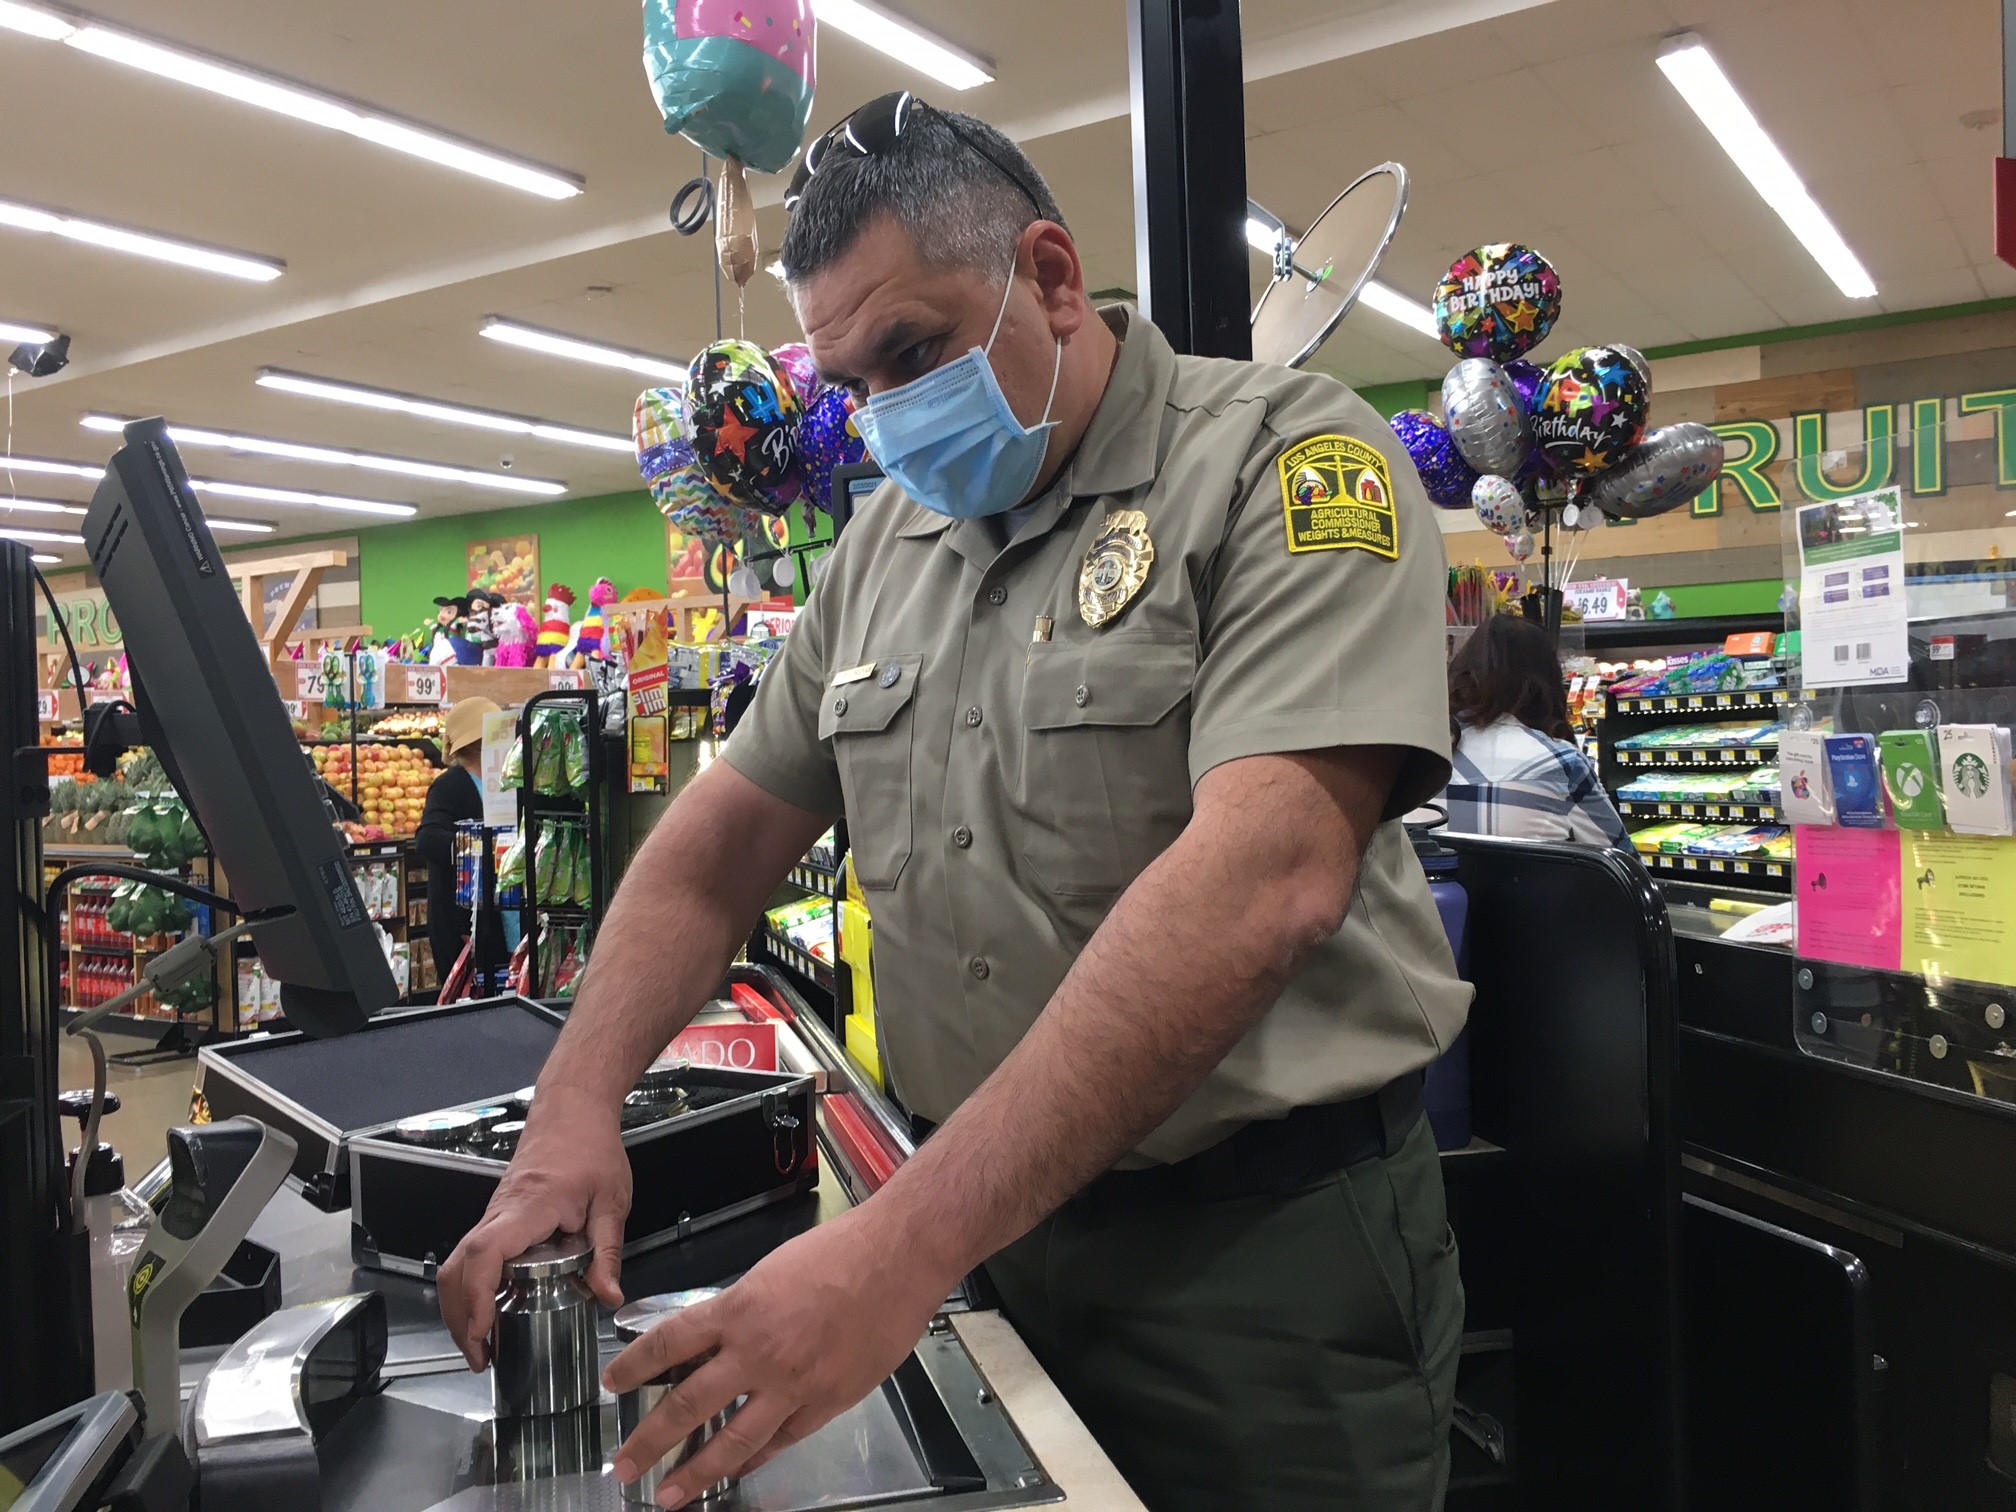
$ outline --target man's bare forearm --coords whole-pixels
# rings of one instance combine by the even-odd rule
[[[1261,757],[1212,774],[1240,790],[1207,816],[1202,785],[1198,819],[1122,896],[1020,1045],[875,1199],[896,1233],[926,1248],[948,1278],[963,1274],[1032,1227],[1164,1122],[1272,1005],[1310,951],[1340,925],[1354,889],[1358,862],[1377,822],[1398,761],[1395,753],[1372,748],[1316,757]]]
[[[539,1078],[539,1092],[581,1095],[613,1108],[670,1040],[718,990],[729,962],[750,932],[764,903],[829,822],[773,798],[718,760],[680,794],[637,852],[598,933],[575,1006]]]

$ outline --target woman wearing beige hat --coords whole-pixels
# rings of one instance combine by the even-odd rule
[[[471,926],[471,913],[455,902],[454,834],[457,822],[481,819],[483,810],[480,777],[484,716],[501,711],[498,704],[486,698],[473,697],[455,701],[443,720],[443,746],[448,765],[430,785],[413,846],[427,867],[428,934],[437,982],[445,980],[467,940]]]

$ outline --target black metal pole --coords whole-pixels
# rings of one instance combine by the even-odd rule
[[[1242,59],[1239,0],[1130,0],[1128,13],[1139,306],[1180,352],[1245,359],[1251,356]]]
[[[49,805],[44,763],[18,754],[37,746],[35,590],[27,546],[0,540],[0,757],[4,757],[4,781],[0,781],[0,844],[7,848],[0,870],[0,1339],[12,1368],[0,1370],[0,1435],[89,1396],[93,1377],[88,1280],[88,1234],[71,1232],[59,1107],[56,984],[47,965],[52,953],[42,930],[56,927],[44,912],[43,855],[40,822]]]

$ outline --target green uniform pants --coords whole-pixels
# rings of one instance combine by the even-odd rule
[[[1455,1246],[1448,1227],[1438,1155],[1424,1117],[1392,1155],[1369,1159],[1285,1193],[1210,1201],[1121,1206],[1075,1201],[986,1264],[1009,1318],[1150,1512],[1432,1512],[1442,1507],[1449,1466],[1448,1438],[1464,1313]]]

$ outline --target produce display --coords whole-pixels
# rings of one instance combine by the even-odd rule
[[[345,826],[352,840],[378,841],[411,834],[418,826],[429,786],[441,768],[416,749],[398,744],[359,745],[356,752],[356,800],[364,816],[361,825]],[[348,745],[315,747],[310,754],[319,775],[345,796],[351,793],[352,757]]]
[[[373,719],[366,715],[366,724],[361,732],[378,739],[399,738],[424,738],[438,742],[442,737],[442,714],[435,710],[401,710]]]

